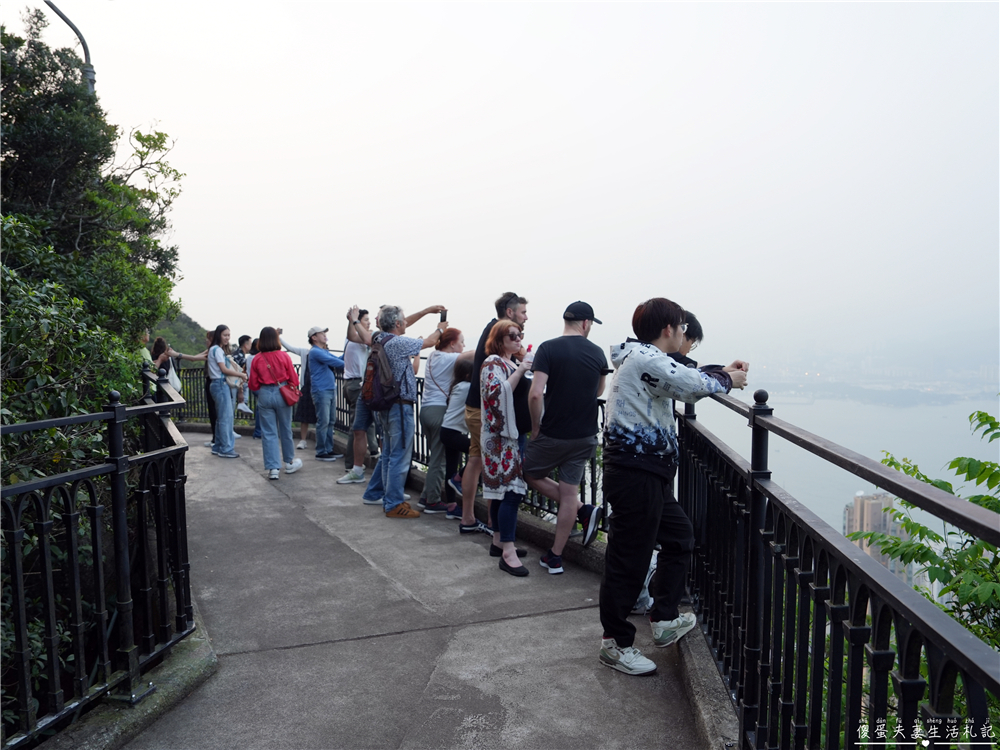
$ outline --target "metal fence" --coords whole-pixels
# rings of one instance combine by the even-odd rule
[[[156,688],[140,676],[194,628],[186,532],[184,455],[188,447],[169,417],[185,403],[164,378],[159,380],[155,398],[148,393],[153,377],[144,365],[145,394],[139,406],[126,407],[113,390],[103,413],[3,426],[4,437],[37,431],[56,432],[75,425],[102,422],[108,458],[96,465],[2,488],[4,628],[10,647],[4,655],[4,749],[25,746],[106,695],[133,704]],[[135,451],[128,456],[126,432],[132,433]]]
[[[786,440],[874,484],[993,545],[1000,545],[1000,516],[914,479],[773,417],[766,391],[757,391],[753,408],[727,396],[712,397],[747,420],[752,431],[752,456],[749,464],[700,424],[690,404],[678,427],[681,450],[678,498],[695,525],[696,543],[690,586],[702,626],[740,718],[740,748],[827,748],[875,746],[995,747],[998,740],[983,738],[990,725],[986,693],[1000,698],[1000,655],[824,522],[772,481],[766,464],[769,434]],[[965,715],[957,714],[956,696],[964,696]],[[902,726],[902,738],[892,727]]]

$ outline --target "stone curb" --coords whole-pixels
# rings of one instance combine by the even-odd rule
[[[218,659],[196,605],[194,609],[195,631],[174,646],[162,663],[142,676],[143,681],[152,683],[157,690],[135,706],[119,705],[105,700],[75,723],[39,746],[40,750],[116,750],[126,745],[179,703],[218,670]]]

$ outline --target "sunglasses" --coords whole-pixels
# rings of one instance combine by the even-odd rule
[[[523,333],[508,333],[507,338],[512,341],[519,341],[523,339]]]

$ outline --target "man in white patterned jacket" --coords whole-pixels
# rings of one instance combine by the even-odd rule
[[[694,542],[693,527],[672,493],[677,461],[677,442],[672,401],[694,402],[708,395],[745,387],[748,364],[738,360],[728,367],[710,366],[699,370],[688,368],[667,355],[680,349],[686,329],[684,309],[666,298],[653,298],[637,306],[632,322],[636,338],[612,348],[611,359],[615,372],[607,405],[605,432],[603,494],[612,511],[599,609],[604,634],[599,655],[601,663],[627,674],[640,675],[655,672],[657,665],[634,648],[635,627],[627,619],[643,584],[654,545],[661,544],[656,571],[648,587],[654,600],[650,615],[654,644],[659,647],[672,645],[697,624],[693,613],[680,614],[678,606],[683,593]]]

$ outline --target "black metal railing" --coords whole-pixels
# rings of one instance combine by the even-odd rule
[[[133,704],[156,688],[140,676],[194,628],[186,531],[184,455],[188,447],[170,417],[185,403],[162,375],[157,381],[144,364],[144,395],[139,405],[127,407],[113,390],[103,413],[2,426],[4,437],[38,430],[57,431],[72,425],[103,422],[108,456],[92,466],[2,488],[4,630],[11,647],[4,657],[4,749],[20,747],[67,721],[106,695]],[[149,394],[153,381],[157,385],[155,396]]]
[[[187,368],[179,370],[183,389],[187,402],[184,413],[186,419],[208,420],[208,410],[204,387],[204,368]],[[580,485],[580,500],[587,504],[598,504],[602,503],[601,482],[601,464],[599,456],[595,456],[590,461]],[[420,423],[420,410],[422,402],[424,382],[422,377],[417,377],[417,396],[414,419],[415,427],[414,442],[412,462],[426,468],[429,460],[430,451]],[[343,372],[338,370],[335,374],[337,385],[335,429],[343,433],[350,430],[349,416],[350,412],[343,385]],[[530,489],[524,504],[525,509],[537,516],[554,516],[557,512],[557,503]],[[599,400],[600,416],[599,423],[603,423],[605,405],[603,400]],[[250,395],[247,404],[255,410],[255,398],[251,392],[247,391]],[[238,411],[234,413],[237,420],[247,421],[247,416]],[[607,521],[605,517],[601,522],[600,531],[607,531]],[[294,365],[296,371],[300,372],[301,365]]]
[[[748,420],[753,435],[749,464],[700,424],[690,404],[678,421],[681,453],[677,495],[696,528],[696,547],[689,584],[703,629],[740,718],[740,748],[854,748],[877,742],[940,747],[994,747],[997,740],[980,736],[991,725],[986,695],[1000,696],[1000,655],[824,522],[772,481],[767,466],[768,435],[778,436],[874,484],[993,545],[1000,544],[1000,516],[935,488],[773,417],[765,391],[757,391],[752,408],[728,396],[712,397]],[[956,714],[957,695],[964,695],[965,715]]]

